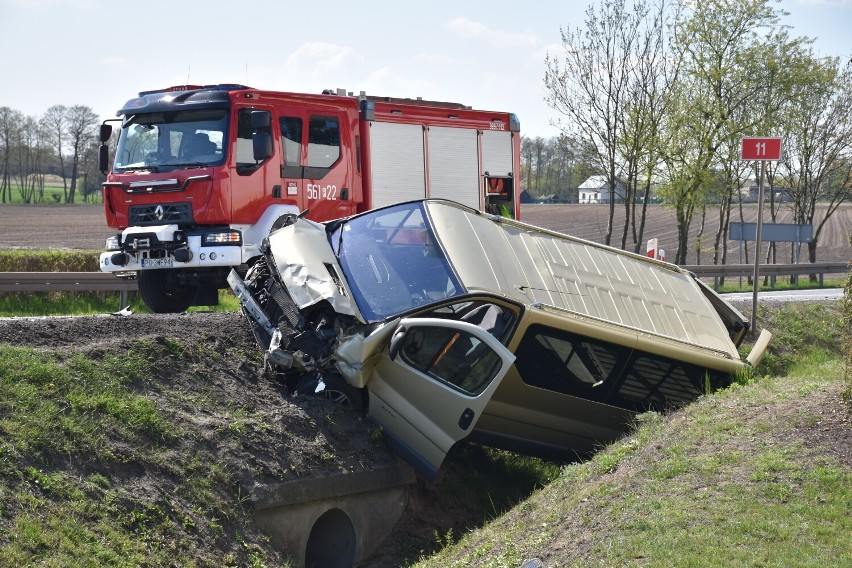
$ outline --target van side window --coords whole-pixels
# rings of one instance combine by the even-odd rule
[[[728,374],[665,357],[535,324],[527,330],[517,349],[515,366],[525,384],[569,395],[580,397],[631,410],[665,409],[686,404],[708,389],[720,388],[730,382]]]
[[[301,158],[302,152],[302,144],[303,120],[298,117],[281,117],[279,120],[283,153],[283,160],[281,177],[294,178],[302,178]]]
[[[525,383],[565,394],[602,400],[617,375],[630,351],[622,347],[595,342],[584,337],[541,326],[532,326],[527,331],[518,348],[515,365]]]
[[[340,138],[340,127],[338,119],[334,117],[311,116],[309,120],[307,159],[307,169],[304,178],[317,179],[322,177],[329,171],[331,167],[341,157]]]
[[[730,376],[726,373],[708,369],[671,359],[645,353],[637,352],[632,358],[614,395],[626,403],[638,401],[648,401],[653,408],[675,407],[687,404],[703,393],[727,386],[730,382]]]
[[[474,396],[482,392],[491,382],[502,367],[500,356],[486,344],[467,332],[450,328],[418,327],[414,325],[407,330],[400,352],[401,359],[414,368],[428,375],[452,386],[466,394]]]

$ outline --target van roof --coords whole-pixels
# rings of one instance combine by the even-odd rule
[[[724,353],[730,358],[739,360],[738,352],[716,310],[690,274],[673,265],[611,247],[572,237],[509,219],[484,214],[449,201],[428,199],[427,206],[437,237],[445,249],[464,286],[469,292],[484,291],[502,294],[526,305],[540,303],[649,334],[667,338]]]

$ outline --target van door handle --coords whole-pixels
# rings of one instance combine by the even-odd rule
[[[459,420],[458,425],[463,431],[468,430],[474,418],[475,414],[473,410],[467,407],[463,412]]]

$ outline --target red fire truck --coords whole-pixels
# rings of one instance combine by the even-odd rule
[[[121,125],[113,165],[102,188],[107,224],[120,232],[107,240],[106,251],[100,255],[100,269],[124,277],[137,277],[142,299],[155,312],[180,312],[192,305],[215,305],[230,268],[246,269],[260,254],[261,241],[288,215],[303,215],[315,221],[326,221],[402,201],[432,197],[448,198],[481,210],[517,218],[519,213],[520,139],[518,118],[512,113],[474,110],[459,104],[326,91],[319,95],[264,91],[238,85],[222,84],[206,86],[182,86],[140,93],[117,112]],[[100,168],[108,171],[108,143],[113,129],[107,120],[101,127]]]

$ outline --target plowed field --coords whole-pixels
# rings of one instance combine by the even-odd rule
[[[0,248],[37,250],[61,248],[99,250],[104,247],[104,239],[115,232],[105,224],[102,206],[33,206],[1,205],[0,210]],[[522,207],[522,219],[526,222],[596,242],[602,242],[606,231],[608,205],[529,204]],[[852,259],[852,247],[849,243],[849,235],[852,230],[852,204],[846,204],[833,214],[819,238],[817,261],[847,261]],[[673,260],[677,244],[677,227],[672,209],[656,205],[649,208],[642,242],[657,237],[660,248],[666,251],[667,259]],[[702,250],[700,264],[712,264],[712,246],[719,223],[713,212],[708,214],[700,242]],[[697,246],[701,220],[695,219],[690,236],[690,249],[687,259],[689,264],[698,264]],[[728,263],[739,263],[739,243],[731,242],[729,246]],[[779,245],[779,262],[789,262],[792,245],[785,243]],[[617,210],[617,221],[612,244],[619,244],[624,214]],[[757,208],[752,205],[745,209],[742,222],[756,222]],[[792,222],[788,210],[777,217],[779,224]],[[764,223],[770,222],[768,209],[764,208]],[[808,257],[804,245],[801,253],[803,262]],[[821,220],[825,213],[821,208],[816,219]]]

